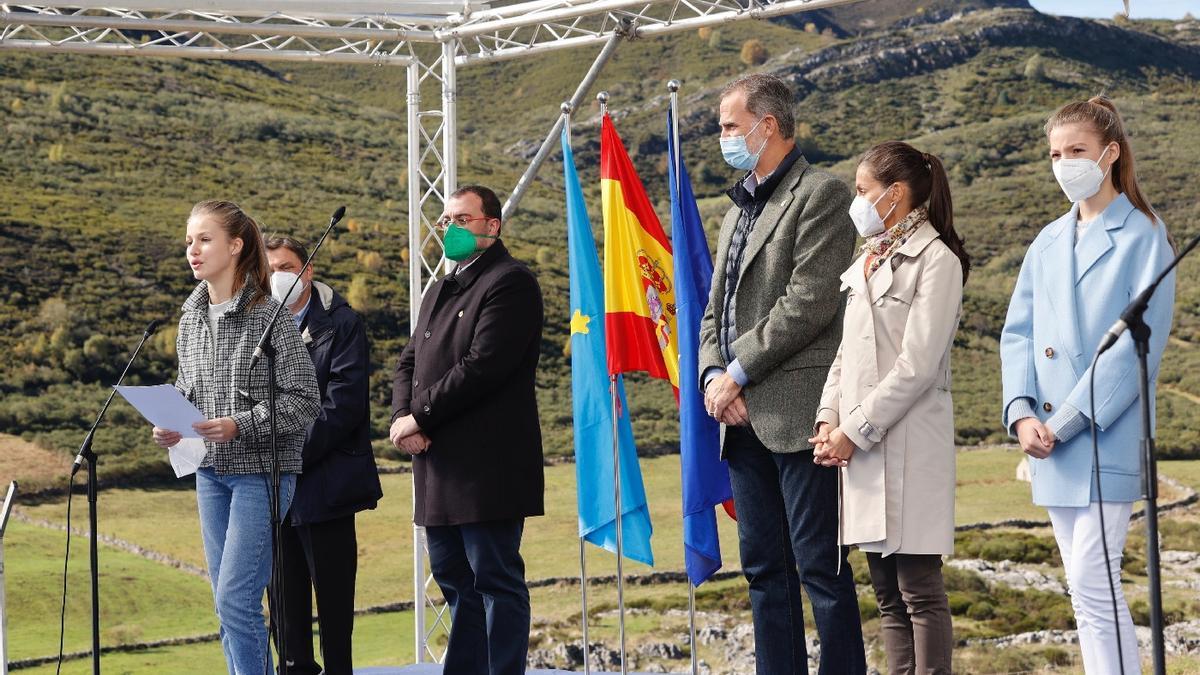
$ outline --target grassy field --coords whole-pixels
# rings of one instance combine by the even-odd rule
[[[202,578],[103,545],[101,552],[105,645],[208,633],[216,629],[208,586]],[[12,655],[16,660],[56,653],[63,533],[14,521],[6,541]],[[101,532],[194,565],[204,566],[193,493],[182,480],[179,489],[112,489],[101,492]],[[358,517],[360,560],[357,606],[364,607],[412,599],[411,477],[394,474],[383,477],[385,496],[378,509]],[[1028,486],[1014,479],[1020,454],[1007,448],[960,451],[956,519],[960,524],[1015,519],[1044,519],[1044,512],[1029,503]],[[547,467],[547,516],[530,521],[523,547],[530,579],[577,576],[578,568],[574,465]],[[632,562],[625,564],[626,574],[682,569],[678,456],[666,456],[642,461],[650,508],[656,528],[653,540],[657,563],[654,569]],[[363,664],[411,661],[411,613],[392,613],[361,618],[355,646]],[[534,589],[532,602],[536,625],[560,638],[577,630],[578,585],[562,584]],[[71,571],[72,594],[68,609],[67,652],[85,650],[88,643],[86,538],[74,537]],[[214,644],[205,644],[104,657],[117,672],[146,672],[151,666],[172,663],[208,663],[219,651]],[[686,585],[662,584],[654,586],[629,585],[628,605],[658,610],[686,608]],[[698,598],[701,608],[745,611],[744,583],[741,578],[704,585]],[[1200,487],[1200,461],[1163,462],[1161,473]],[[736,525],[722,514],[718,519],[727,569],[737,569]],[[66,518],[64,502],[19,507],[22,515],[58,524]],[[588,546],[588,567],[591,577],[615,574],[615,559],[610,553]],[[590,590],[591,608],[598,613],[616,606],[615,586],[596,584]],[[86,501],[76,496],[74,525],[86,524]],[[601,615],[594,631],[600,639],[614,630]],[[1185,604],[1187,598],[1174,592],[1168,599],[1173,605]],[[648,632],[661,640],[661,628]],[[863,567],[858,553],[852,562]],[[1132,536],[1130,547],[1141,545]]]
[[[218,626],[211,604],[210,586],[205,580],[122,551],[102,546],[100,564],[102,645],[113,645],[216,632]],[[10,657],[15,660],[57,654],[60,604],[62,585],[62,560],[65,534],[12,520],[4,539]],[[70,591],[67,610],[66,651],[86,650],[90,644],[90,606],[87,539],[73,536],[70,567]],[[76,514],[86,525],[86,502],[81,497],[75,502]]]
[[[114,489],[101,493],[99,519],[101,532],[151,549],[196,566],[204,567],[193,491],[185,479],[178,490]],[[363,606],[411,599],[411,478],[403,473],[382,476],[385,495],[378,509],[361,514],[357,520],[362,588],[357,604]],[[1044,512],[1030,504],[1028,486],[1014,479],[1019,454],[1009,449],[972,450],[959,454],[959,492],[956,517],[958,524],[1009,519],[1045,519]],[[530,578],[572,576],[578,572],[577,529],[574,465],[566,464],[547,468],[546,517],[533,520],[523,546]],[[678,456],[666,456],[642,461],[649,505],[655,528],[653,540],[657,569],[678,570],[683,568]],[[58,523],[65,519],[65,506],[60,501],[20,508],[27,516]],[[736,566],[736,524],[722,515],[718,520],[726,562]],[[610,554],[589,546],[588,566],[597,575],[614,573]],[[632,562],[625,569],[631,573],[651,572],[652,568]],[[79,500],[76,524],[86,521],[86,503]]]

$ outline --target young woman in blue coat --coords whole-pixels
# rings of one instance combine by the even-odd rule
[[[1073,205],[1070,211],[1044,228],[1027,250],[1000,339],[1004,397],[1003,422],[1030,458],[1034,503],[1047,508],[1066,571],[1086,673],[1141,672],[1134,629],[1120,583],[1121,561],[1133,502],[1141,498],[1139,447],[1141,424],[1138,402],[1138,368],[1132,339],[1127,332],[1100,358],[1095,369],[1095,421],[1098,433],[1099,467],[1094,466],[1090,432],[1092,401],[1088,394],[1092,358],[1103,335],[1125,307],[1172,259],[1173,247],[1167,231],[1138,186],[1132,150],[1121,117],[1108,97],[1100,96],[1066,105],[1049,118],[1045,126],[1054,176]],[[1173,273],[1161,284],[1144,317],[1151,330],[1149,361],[1151,395],[1171,325],[1175,286]],[[1111,586],[1115,590],[1118,618],[1115,622]]]

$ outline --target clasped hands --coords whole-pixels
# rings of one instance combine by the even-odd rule
[[[831,432],[829,423],[823,422],[818,425],[816,435],[808,440],[814,447],[814,463],[827,467],[842,467],[847,466],[854,452],[858,449],[854,442],[839,428],[834,427]]]
[[[397,418],[391,425],[389,435],[391,441],[395,447],[408,454],[415,455],[425,452],[431,444],[431,440],[420,428],[412,414]]]
[[[1035,417],[1026,417],[1016,422],[1016,428],[1018,440],[1023,451],[1029,456],[1040,459],[1046,459],[1051,453],[1057,440],[1054,433],[1045,424]]]
[[[724,424],[731,426],[749,426],[749,414],[742,391],[742,387],[727,373],[723,373],[712,378],[705,387],[704,397],[706,411],[711,417]]]

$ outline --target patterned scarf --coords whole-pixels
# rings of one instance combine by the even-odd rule
[[[867,270],[867,276],[873,273],[885,262],[890,258],[892,254],[904,245],[914,231],[927,221],[927,213],[925,207],[918,207],[912,211],[903,219],[884,232],[867,238],[861,250],[866,252],[873,256]]]

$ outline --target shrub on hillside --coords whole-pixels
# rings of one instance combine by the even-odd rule
[[[765,45],[760,41],[756,39],[751,39],[742,44],[740,55],[740,59],[745,65],[752,66],[757,66],[765,63],[769,55]]]
[[[1047,80],[1044,60],[1041,55],[1035,55],[1029,58],[1024,67],[1024,78],[1028,80],[1037,81],[1043,81]]]

